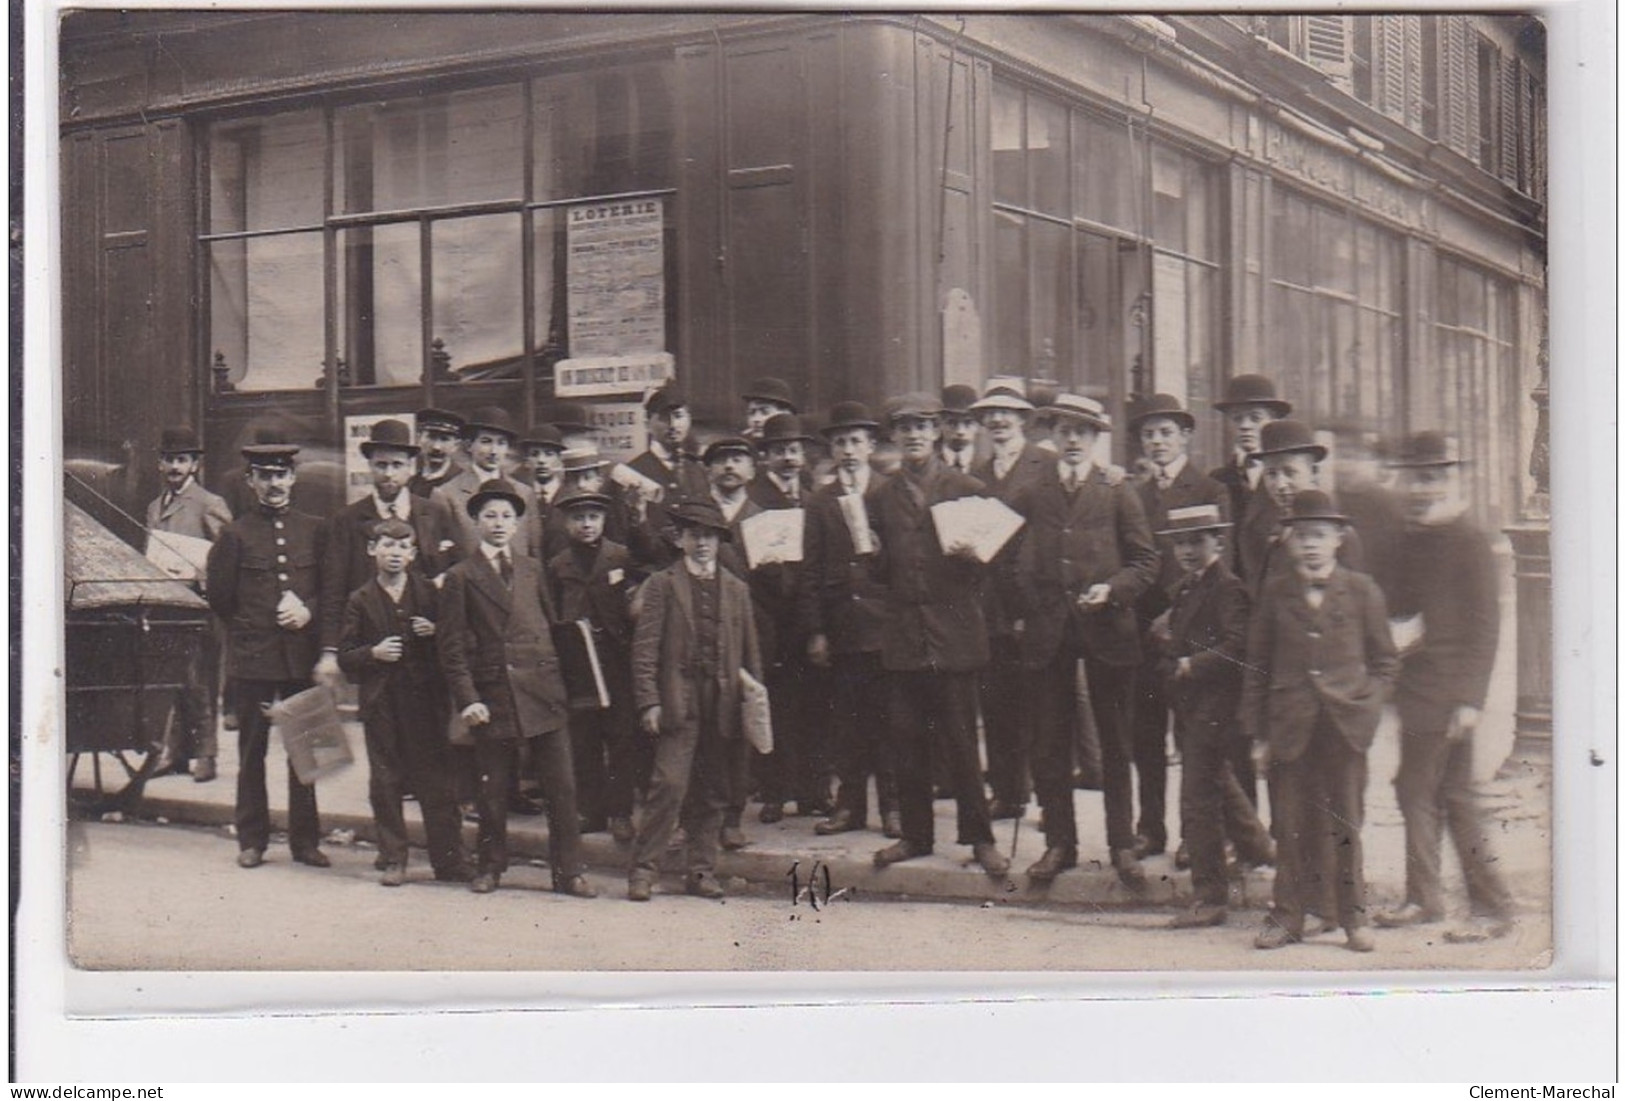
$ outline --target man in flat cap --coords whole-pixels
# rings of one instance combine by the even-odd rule
[[[419,467],[408,483],[409,491],[416,496],[428,498],[435,489],[458,476],[465,468],[457,459],[466,422],[460,415],[443,409],[425,408],[416,413],[417,441],[420,452]]]
[[[265,442],[241,449],[256,506],[227,526],[208,554],[206,599],[227,626],[228,675],[232,678],[239,729],[239,767],[235,814],[240,868],[254,868],[263,863],[271,826],[264,765],[269,743],[268,705],[310,688],[320,648],[318,615],[324,528],[318,519],[290,508],[298,447]],[[330,864],[318,846],[321,835],[314,787],[300,782],[291,764],[287,767],[289,839],[294,861],[319,868]]]

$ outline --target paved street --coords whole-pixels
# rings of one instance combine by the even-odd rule
[[[625,902],[622,878],[594,874],[601,898],[572,901],[549,893],[546,869],[519,867],[491,897],[430,881],[420,853],[409,885],[393,891],[377,885],[370,849],[333,848],[334,868],[323,871],[292,864],[281,847],[260,870],[240,871],[230,859],[235,844],[219,830],[129,822],[75,824],[71,843],[70,947],[79,965],[100,969],[218,969],[729,970],[1161,970],[1389,970],[1439,967],[1509,969],[1539,967],[1551,934],[1545,917],[1528,918],[1512,939],[1471,949],[1442,943],[1437,929],[1379,932],[1378,952],[1363,956],[1343,950],[1340,937],[1265,954],[1249,946],[1261,911],[1234,914],[1226,928],[1177,932],[1161,929],[1170,911],[913,902],[858,897],[816,910],[760,891],[712,903],[684,897],[674,876],[646,906]]]

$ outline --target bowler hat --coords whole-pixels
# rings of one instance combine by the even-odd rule
[[[1402,468],[1435,467],[1461,464],[1464,460],[1460,456],[1459,446],[1456,439],[1436,430],[1424,430],[1406,437],[1395,454],[1386,464],[1391,467]]]
[[[415,416],[416,425],[419,432],[432,429],[454,435],[461,435],[466,422],[461,415],[447,410],[430,407],[419,410]]]
[[[731,538],[731,530],[717,505],[707,498],[687,497],[676,502],[668,511],[669,518],[679,527],[703,527],[717,531],[725,541]]]
[[[562,494],[554,503],[555,510],[568,511],[575,508],[593,506],[607,510],[611,504],[611,498],[605,494],[578,488]]]
[[[586,406],[577,402],[559,401],[545,407],[545,420],[564,434],[583,434],[591,431],[593,427]]]
[[[1155,532],[1156,536],[1169,536],[1202,531],[1218,531],[1232,528],[1232,524],[1224,520],[1217,505],[1211,504],[1203,504],[1172,509],[1167,512],[1166,527]]]
[[[837,404],[831,409],[828,420],[821,431],[827,436],[848,428],[866,428],[876,432],[880,427],[867,406],[858,401],[844,401]]]
[[[1297,494],[1288,513],[1280,519],[1282,523],[1289,524],[1297,522],[1324,521],[1345,525],[1352,525],[1352,520],[1337,509],[1329,495],[1323,491],[1316,489],[1306,489]]]
[[[1213,402],[1214,407],[1221,410],[1248,405],[1260,405],[1270,408],[1277,417],[1288,417],[1292,411],[1292,404],[1277,396],[1273,382],[1263,375],[1255,374],[1241,374],[1233,377],[1227,381],[1224,393],[1220,400]]]
[[[1304,453],[1311,455],[1313,463],[1323,462],[1328,453],[1326,448],[1317,442],[1311,429],[1303,422],[1291,419],[1280,419],[1263,424],[1260,434],[1260,448],[1250,458],[1257,459],[1273,454]]]
[[[485,481],[466,503],[466,510],[471,518],[476,518],[484,504],[491,499],[505,499],[511,502],[518,516],[523,516],[526,510],[526,502],[515,485],[507,479],[499,477]]]
[[[788,383],[781,379],[770,377],[763,377],[756,380],[741,393],[741,398],[746,401],[756,400],[772,402],[785,406],[793,413],[799,411]]]
[[[563,451],[563,469],[567,475],[601,468],[610,465],[610,461],[602,456],[595,444],[588,444],[582,447],[570,448]]]
[[[396,516],[389,516],[367,525],[366,534],[369,541],[381,538],[406,539],[416,537],[415,529],[406,521]]]
[[[740,453],[754,457],[755,449],[751,442],[741,437],[733,436],[724,436],[711,441],[705,448],[702,455],[702,461],[708,464],[715,457],[729,453]]]
[[[687,394],[674,384],[668,384],[661,388],[653,391],[645,398],[645,411],[648,416],[664,416],[674,409],[689,406]]]
[[[1003,409],[1030,413],[1035,407],[1027,398],[1025,380],[1014,376],[994,376],[985,383],[982,395],[969,406],[973,413],[993,409]]]
[[[508,436],[511,442],[517,440],[519,433],[508,411],[500,407],[488,407],[478,411],[466,420],[464,428],[465,437],[472,439],[483,431],[494,431]]]
[[[359,447],[364,457],[370,458],[375,450],[384,448],[403,452],[409,455],[417,455],[421,449],[414,443],[411,432],[407,425],[401,420],[391,418],[376,422],[371,426],[369,439],[362,441]]]
[[[1053,403],[1043,409],[1041,414],[1048,419],[1065,418],[1079,421],[1101,431],[1111,431],[1111,423],[1102,403],[1095,399],[1084,395],[1063,392],[1056,395]]]
[[[1128,422],[1129,433],[1137,433],[1142,423],[1154,417],[1168,418],[1187,430],[1195,430],[1195,419],[1183,406],[1177,397],[1167,394],[1157,393],[1144,400]]]
[[[969,415],[978,397],[975,387],[963,384],[951,384],[942,388],[941,395],[942,412],[963,415]]]
[[[1037,408],[1043,408],[1052,404],[1056,398],[1062,391],[1061,383],[1056,380],[1044,378],[1031,378],[1028,383],[1027,394],[1029,398]]]
[[[770,445],[777,443],[800,442],[812,442],[813,438],[803,430],[801,419],[794,413],[779,413],[769,418],[763,425],[761,434],[756,441],[758,448],[764,450]]]
[[[300,451],[299,446],[278,442],[260,442],[241,447],[241,453],[250,469],[269,469],[292,470],[295,465],[295,457]]]
[[[204,450],[194,429],[184,427],[167,427],[162,430],[158,450],[160,454],[201,454]]]
[[[560,428],[551,423],[544,423],[531,426],[529,431],[519,438],[518,445],[522,450],[540,447],[546,447],[562,452],[565,448]]]
[[[886,419],[890,424],[906,417],[934,419],[940,417],[944,409],[941,400],[925,392],[912,392],[888,400],[886,408]]]

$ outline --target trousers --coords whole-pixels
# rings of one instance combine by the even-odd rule
[[[547,808],[549,863],[555,883],[586,871],[580,855],[580,835],[568,730],[558,729],[526,738]],[[488,732],[488,723],[473,728],[475,759],[478,776],[477,800],[480,818],[477,836],[476,859],[479,873],[501,874],[508,868],[507,823],[510,794],[518,758],[518,741],[510,738],[494,738]]]
[[[1166,807],[1169,710],[1160,673],[1154,661],[1143,664],[1138,671],[1132,711],[1132,754],[1134,770],[1138,778],[1139,810],[1137,834],[1151,842],[1154,848],[1165,848],[1167,840]]]
[[[889,686],[878,652],[842,654],[833,656],[833,715],[834,755],[839,785],[835,805],[850,812],[860,823],[867,820],[869,777],[875,777],[879,810],[883,815],[898,809],[897,781],[888,730]]]
[[[1029,681],[1019,662],[1019,644],[1015,638],[1006,636],[991,639],[992,663],[979,675],[978,690],[986,754],[988,782],[994,799],[1012,806],[1024,806],[1031,796],[1029,713],[1028,703]]]
[[[1048,665],[1034,676],[1030,689],[1034,714],[1032,766],[1048,845],[1076,849],[1078,836],[1073,795],[1073,751],[1078,702],[1075,679],[1077,652],[1063,644]],[[1133,666],[1113,666],[1085,656],[1083,661],[1089,701],[1101,751],[1101,772],[1108,848],[1114,851],[1132,849],[1135,841],[1130,737],[1134,676]]]
[[[992,843],[993,835],[981,778],[975,725],[976,673],[968,672],[910,671],[890,671],[889,716],[893,759],[896,769],[903,838],[928,851],[935,843],[931,769],[933,757],[946,767],[957,805],[957,842],[963,844]]]
[[[278,700],[291,696],[310,687],[309,683],[239,679],[233,681],[238,722],[239,769],[237,781],[235,819],[240,849],[264,852],[270,841],[270,819],[266,775],[270,722],[263,708]],[[289,832],[289,846],[295,854],[316,850],[321,836],[315,787],[300,782],[290,762],[287,769]]]
[[[1472,779],[1473,744],[1470,737],[1452,743],[1441,733],[1418,734],[1407,732],[1402,736],[1400,766],[1394,782],[1405,825],[1406,847],[1406,899],[1439,916],[1446,912],[1441,875],[1441,832],[1448,831],[1462,867],[1472,915],[1510,918],[1513,902],[1503,879],[1495,868],[1495,859]]]
[[[369,769],[369,800],[378,831],[379,851],[387,863],[405,865],[408,861],[408,837],[402,798],[408,790],[416,795],[425,830],[430,862],[436,874],[444,877],[461,872],[465,864],[458,807],[452,792],[443,708],[420,692],[385,693],[363,726]]]
[[[763,803],[781,803],[795,801],[801,813],[828,808],[830,770],[829,689],[822,671],[803,659],[775,664],[766,673],[774,737],[773,752],[760,761]]]
[[[659,734],[655,743],[652,776],[633,847],[633,871],[653,877],[676,827],[681,824],[687,836],[686,866],[689,874],[713,873],[717,859],[719,831],[729,796],[729,766],[742,739],[722,739],[717,725],[717,689],[714,677],[704,677],[695,684],[699,713],[696,721],[679,730]]]
[[[1183,835],[1189,849],[1193,892],[1199,901],[1222,906],[1228,901],[1228,885],[1223,845],[1227,837],[1235,843],[1240,856],[1260,863],[1270,853],[1269,834],[1234,778],[1230,765],[1231,743],[1237,739],[1231,723],[1181,723],[1182,762],[1180,800]]]
[[[1305,910],[1335,906],[1337,920],[1347,930],[1367,924],[1362,839],[1364,793],[1368,776],[1366,754],[1351,748],[1323,713],[1316,720],[1310,743],[1294,761],[1272,761],[1268,770],[1273,830],[1278,847],[1273,906],[1276,922],[1294,934],[1302,934]]]

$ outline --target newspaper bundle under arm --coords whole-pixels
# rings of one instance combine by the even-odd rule
[[[745,668],[739,668],[742,733],[749,744],[764,755],[772,753],[774,741],[768,692],[766,686],[749,673]]]
[[[863,495],[855,492],[842,494],[838,499],[841,512],[849,531],[855,553],[859,555],[873,554],[875,550],[874,540]]]
[[[805,523],[805,512],[802,508],[765,510],[741,522],[739,529],[743,540],[749,568],[754,569],[764,564],[799,562],[803,561],[803,538]]]
[[[205,575],[207,558],[212,545],[207,539],[169,532],[151,531],[148,535],[146,558],[171,577],[180,580],[197,580]]]
[[[990,562],[1024,523],[1024,518],[998,499],[978,496],[968,496],[932,505],[931,510],[941,546],[946,554],[959,545],[968,545],[982,564]]]
[[[664,494],[664,487],[652,479],[640,473],[624,463],[616,463],[610,470],[609,479],[614,483],[629,491],[637,494],[646,501],[659,502]]]

